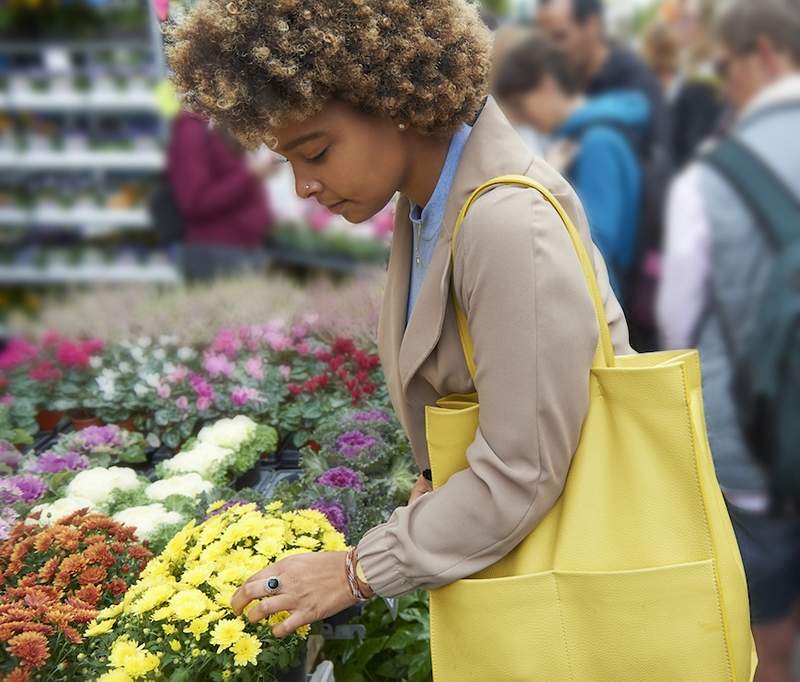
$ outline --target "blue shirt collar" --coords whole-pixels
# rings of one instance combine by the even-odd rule
[[[423,223],[423,229],[438,229],[444,217],[448,195],[449,195],[464,148],[472,130],[470,126],[464,124],[453,136],[450,142],[447,155],[434,191],[424,208],[412,203],[410,213],[410,218],[413,223]]]

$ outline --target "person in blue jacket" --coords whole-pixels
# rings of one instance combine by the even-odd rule
[[[646,133],[650,114],[650,104],[641,92],[630,90],[611,91],[595,97],[585,97],[579,90],[578,83],[565,56],[545,37],[534,35],[519,44],[497,65],[493,88],[507,115],[515,122],[529,125],[550,136],[553,142],[547,156],[552,165],[565,174],[575,188],[586,210],[594,240],[606,260],[612,286],[618,298],[622,299],[624,280],[633,262],[645,177],[635,150],[640,136]]]

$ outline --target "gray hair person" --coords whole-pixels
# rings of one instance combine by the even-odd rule
[[[674,348],[697,344],[702,357],[707,425],[718,478],[725,493],[748,580],[754,636],[759,656],[758,682],[789,682],[793,679],[792,656],[798,633],[795,615],[800,604],[800,518],[795,514],[775,512],[767,472],[755,460],[770,457],[747,443],[738,413],[742,398],[734,390],[735,368],[752,335],[759,332],[759,315],[778,254],[768,241],[769,227],[737,184],[722,169],[707,162],[719,147],[709,146],[675,181],[669,197],[662,280],[657,313],[665,344]],[[759,172],[773,176],[800,202],[800,35],[800,0],[737,0],[723,8],[716,25],[716,66],[727,100],[737,114],[729,134],[716,143],[722,146],[732,139],[767,167]]]

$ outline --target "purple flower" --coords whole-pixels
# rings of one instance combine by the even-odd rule
[[[264,378],[264,374],[262,358],[258,356],[251,356],[245,363],[245,370],[248,375],[255,380],[260,381]]]
[[[190,384],[199,397],[211,400],[214,396],[214,389],[203,377],[195,373],[192,373],[189,378]]]
[[[124,437],[121,428],[115,425],[110,425],[106,426],[92,426],[84,429],[74,436],[77,443],[82,443],[85,449],[92,450],[99,448],[116,448],[122,446]]]
[[[240,387],[235,389],[231,393],[231,400],[233,405],[237,407],[242,407],[252,400],[258,399],[258,393],[255,389],[248,387]]]
[[[0,502],[7,504],[21,501],[30,502],[37,500],[46,493],[48,486],[42,479],[37,476],[29,474],[14,476],[0,482]]]
[[[372,446],[378,442],[376,438],[359,431],[351,431],[343,434],[337,439],[337,451],[344,457],[352,459],[360,455],[363,450]]]
[[[344,508],[339,503],[324,500],[320,500],[309,506],[312,509],[318,510],[326,516],[333,527],[344,534],[347,534],[348,525],[347,524],[347,517]]]
[[[4,464],[13,470],[17,468],[21,461],[22,457],[21,453],[9,442],[4,440],[0,440],[0,464]]]
[[[88,468],[89,464],[89,460],[83,455],[77,452],[71,452],[60,453],[52,451],[48,451],[41,454],[34,465],[34,471],[41,473],[57,473],[63,471],[75,471]]]
[[[203,362],[203,367],[209,375],[213,378],[220,376],[231,377],[235,370],[235,365],[230,361],[226,355],[220,354],[206,353]]]
[[[388,422],[391,418],[387,412],[380,410],[372,410],[370,411],[360,411],[353,414],[351,418],[355,421],[363,423],[376,422]]]
[[[361,489],[363,485],[360,475],[355,471],[347,467],[335,467],[328,470],[319,477],[318,482],[323,485],[340,488],[349,488],[357,490]]]

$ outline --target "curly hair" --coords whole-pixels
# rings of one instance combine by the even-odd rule
[[[429,134],[449,134],[475,116],[488,89],[491,39],[475,8],[465,0],[201,0],[182,18],[166,27],[167,55],[175,84],[182,93],[187,107],[202,113],[232,132],[247,148],[262,144],[273,129],[317,114],[328,99],[340,100],[363,112],[393,119]]]

